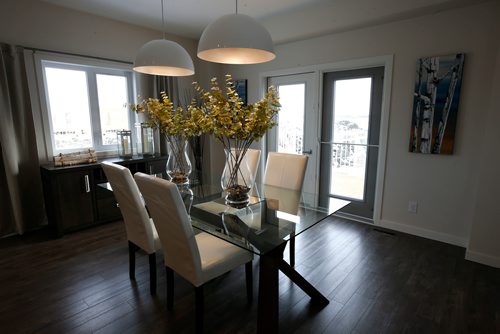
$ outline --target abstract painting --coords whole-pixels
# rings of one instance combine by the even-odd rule
[[[409,152],[436,154],[452,154],[453,150],[456,125],[465,54],[459,53],[454,55],[422,58],[418,60],[417,65],[412,120],[410,135]]]
[[[247,100],[247,81],[246,79],[243,79],[239,80],[234,80],[234,83],[235,89],[242,101],[243,101],[244,105],[247,105],[248,101]]]

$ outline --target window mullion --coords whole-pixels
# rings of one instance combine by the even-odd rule
[[[134,100],[134,82],[132,73],[126,73],[124,74],[127,80],[127,103],[132,105],[135,101]],[[132,109],[133,108],[128,108],[129,120],[129,125],[133,135],[135,139],[136,138],[141,134],[137,132],[136,122],[138,122],[138,118],[136,114]]]
[[[87,70],[88,84],[89,103],[91,114],[91,119],[94,145],[96,150],[99,150],[103,146],[101,132],[101,125],[99,109],[99,105],[97,88],[96,73],[94,70],[89,69]]]

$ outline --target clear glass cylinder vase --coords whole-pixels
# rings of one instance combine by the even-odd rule
[[[226,160],[221,179],[221,184],[222,188],[226,193],[226,203],[235,205],[248,203],[249,198],[248,192],[249,193],[255,182],[253,174],[250,170],[245,156],[246,150],[232,149],[224,149]]]
[[[188,144],[188,140],[179,136],[173,136],[167,138],[168,157],[166,169],[166,172],[169,177],[171,182],[181,185],[189,184],[189,177],[192,171],[192,167],[187,150]]]

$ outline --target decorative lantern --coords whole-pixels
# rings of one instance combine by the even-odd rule
[[[120,157],[125,158],[131,158],[133,154],[132,143],[132,134],[130,130],[119,130],[118,132],[117,130],[118,142],[118,153]]]
[[[145,123],[141,123],[140,130],[142,146],[142,152],[143,156],[150,156],[154,155],[154,133],[153,129],[146,124]]]

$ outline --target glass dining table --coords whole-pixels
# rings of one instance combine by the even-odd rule
[[[280,271],[305,292],[310,296],[312,302],[319,306],[326,306],[330,301],[289,264],[284,259],[284,249],[289,242],[294,253],[295,238],[351,202],[339,199],[329,199],[327,206],[320,206],[319,195],[291,190],[263,184],[256,184],[251,191],[248,203],[236,207],[225,204],[224,194],[220,186],[195,184],[178,187],[191,220],[192,226],[199,230],[210,234],[260,256],[258,303],[257,333],[277,333],[279,329],[279,275]],[[112,191],[108,182],[98,185]]]
[[[260,184],[253,187],[248,203],[237,207],[227,205],[220,187],[202,185],[190,187],[186,189],[180,188],[184,200],[190,215],[192,224],[195,228],[225,240],[248,251],[260,256],[257,333],[277,333],[279,329],[279,281],[279,270],[311,297],[312,302],[320,306],[325,306],[329,303],[328,299],[312,285],[288,263],[284,259],[284,251],[288,242],[294,253],[295,238],[350,203],[349,201],[337,199],[330,199],[327,206],[319,206],[319,195]]]

